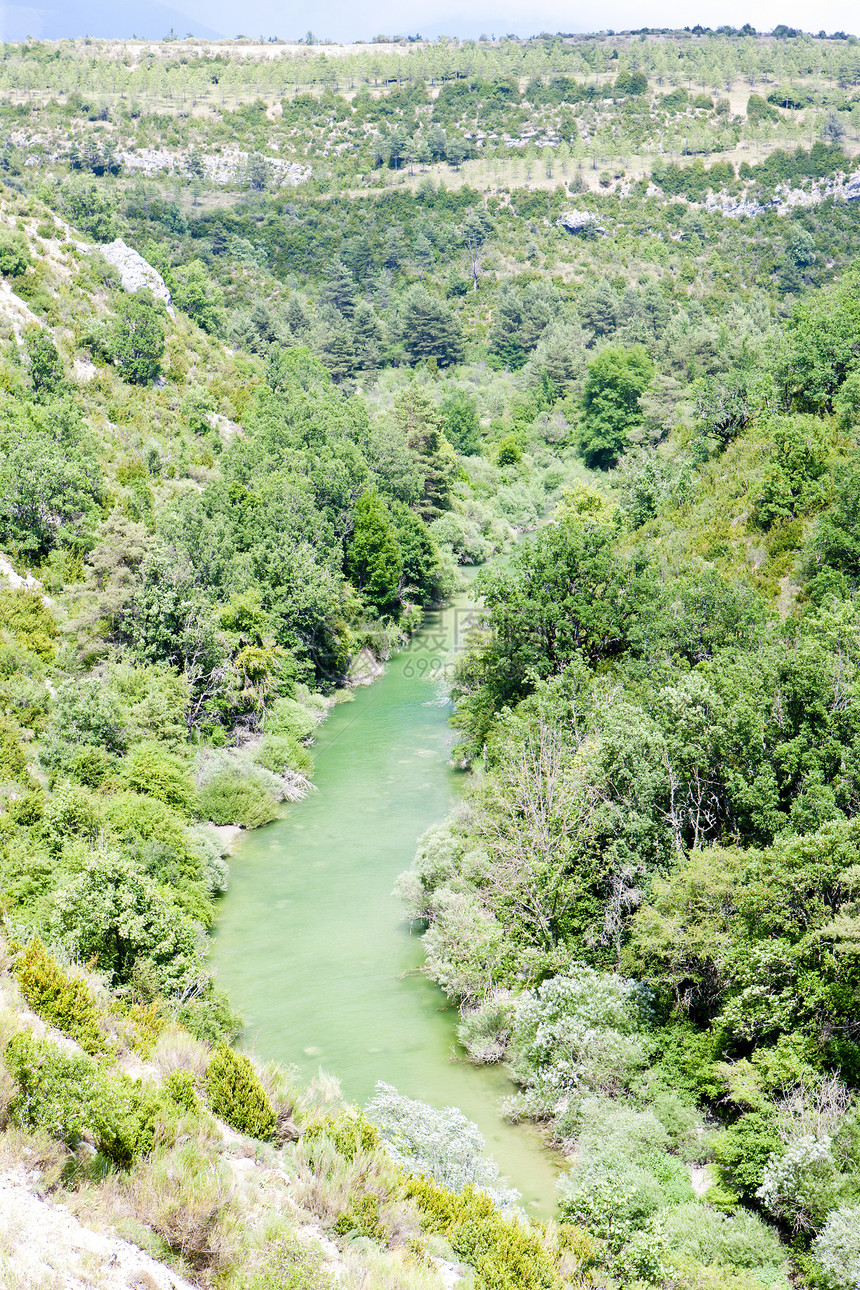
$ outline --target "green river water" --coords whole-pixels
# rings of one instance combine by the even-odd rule
[[[498,1114],[499,1100],[514,1089],[502,1071],[463,1062],[455,1037],[456,1014],[439,989],[416,971],[423,960],[421,937],[412,932],[391,889],[398,874],[410,865],[418,838],[431,825],[444,820],[464,781],[448,764],[454,733],[449,725],[451,706],[437,675],[467,621],[469,600],[463,595],[445,610],[428,614],[423,627],[374,684],[354,691],[354,700],[336,705],[318,732],[314,750],[314,791],[282,820],[243,836],[232,860],[230,889],[221,904],[212,951],[219,981],[246,1021],[245,1042],[262,1057],[296,1065],[306,1079],[322,1069],[340,1079],[345,1097],[364,1105],[381,1079],[401,1092],[436,1106],[455,1105],[479,1125],[491,1153],[532,1212],[543,1217],[553,1213],[558,1163],[528,1127],[508,1125]]]

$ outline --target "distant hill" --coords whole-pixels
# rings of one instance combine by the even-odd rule
[[[180,38],[189,33],[204,39],[219,39],[225,34],[209,28],[180,10],[151,0],[135,0],[120,6],[112,0],[50,0],[46,5],[35,6],[0,3],[0,39],[14,41],[23,40],[30,36],[45,39],[56,39],[86,36],[113,38],[128,38],[135,35],[147,39],[162,39],[172,28]]]

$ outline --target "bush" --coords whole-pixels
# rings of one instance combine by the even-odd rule
[[[485,1191],[495,1205],[510,1206],[518,1203],[519,1193],[503,1185],[496,1162],[484,1156],[485,1141],[478,1128],[458,1108],[450,1107],[440,1110],[401,1095],[391,1086],[379,1081],[374,1097],[368,1105],[366,1114],[377,1125],[391,1157],[409,1172],[427,1176],[458,1194],[468,1186]]]
[[[255,760],[266,769],[277,775],[283,775],[287,770],[306,775],[312,770],[313,762],[311,755],[305,746],[298,742],[289,734],[265,734],[262,739]]]
[[[500,467],[517,464],[522,460],[522,450],[516,436],[508,433],[498,444],[496,452],[497,462]]]
[[[91,1057],[67,1053],[49,1041],[36,1039],[29,1033],[22,1032],[13,1036],[7,1045],[4,1056],[6,1064],[18,1087],[9,1108],[13,1121],[23,1128],[43,1130],[74,1149],[87,1131],[92,1135],[99,1151],[119,1166],[126,1168],[137,1156],[151,1149],[160,1104],[153,1093],[141,1091],[139,1085],[119,1074],[107,1075]]]
[[[250,1061],[247,1057],[222,1044],[217,1049],[208,1067],[206,1079],[208,1101],[214,1113],[239,1132],[264,1141],[270,1139],[275,1126],[276,1116]]]
[[[731,1215],[726,1215],[698,1202],[690,1202],[664,1212],[661,1219],[668,1247],[679,1260],[691,1259],[704,1266],[722,1266],[736,1271],[742,1269],[767,1271],[771,1273],[784,1272],[785,1257],[777,1232],[754,1214],[742,1209]]]
[[[183,762],[156,743],[142,743],[132,748],[122,763],[119,779],[122,786],[140,794],[152,797],[186,814],[191,814],[195,800],[195,792],[192,780]]]
[[[522,1222],[519,1216],[506,1217],[496,1210],[487,1193],[468,1186],[459,1195],[423,1177],[410,1177],[406,1184],[407,1195],[416,1201],[422,1212],[425,1229],[445,1236],[458,1256],[476,1268],[475,1290],[545,1290],[558,1284],[560,1259],[564,1259],[568,1275],[576,1278],[572,1284],[584,1284],[586,1271],[596,1262],[596,1250],[587,1233],[572,1225],[562,1225],[555,1230],[554,1241],[544,1239],[539,1229]]]
[[[837,1183],[837,1170],[832,1151],[832,1139],[826,1135],[820,1138],[807,1134],[795,1139],[777,1153],[770,1156],[764,1169],[761,1184],[756,1193],[766,1210],[796,1231],[818,1229],[835,1200]]]
[[[31,256],[26,240],[20,233],[2,229],[0,233],[0,272],[5,276],[10,276],[14,277],[23,274],[31,263]]]
[[[574,963],[567,972],[551,978],[522,995],[517,1008],[512,1035],[512,1074],[527,1090],[526,1104],[539,1113],[551,1114],[560,1100],[573,1094],[600,1091],[611,1093],[623,1086],[642,1059],[642,1046],[636,1035],[641,1019],[641,988],[625,978]]]
[[[8,633],[15,640],[37,656],[45,663],[53,660],[58,629],[50,610],[44,605],[40,592],[27,590],[1,590],[0,595],[0,633]]]
[[[823,1228],[813,1243],[812,1250],[825,1272],[828,1286],[835,1290],[860,1290],[860,1205],[843,1205],[829,1215]]]
[[[284,697],[276,700],[266,713],[264,727],[267,735],[286,735],[303,744],[311,740],[316,730],[316,722],[312,714],[296,700]]]
[[[232,769],[226,769],[213,777],[199,793],[199,808],[203,816],[216,825],[238,825],[248,828],[257,828],[281,816],[281,809],[268,786],[261,778]]]
[[[94,996],[83,978],[68,975],[56,960],[50,956],[41,941],[36,938],[21,952],[15,963],[15,969],[22,992],[33,1009],[43,1020],[55,1026],[77,1042],[88,1053],[93,1054],[106,1051],[108,1047],[107,1038],[101,1026],[99,1012]]]

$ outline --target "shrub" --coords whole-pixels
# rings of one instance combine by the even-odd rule
[[[194,1111],[198,1106],[198,1102],[193,1074],[187,1070],[174,1070],[164,1081],[163,1088],[166,1095],[173,1104],[180,1110],[184,1112]]]
[[[44,829],[49,846],[57,850],[71,837],[79,839],[92,847],[96,844],[104,824],[102,803],[85,787],[62,781],[48,799],[44,817]]]
[[[573,1093],[600,1091],[612,1092],[623,1086],[642,1059],[642,1045],[636,1035],[640,1020],[641,987],[618,975],[600,972],[581,964],[574,964],[565,972],[549,979],[535,989],[524,993],[518,1005],[512,1035],[513,1060],[511,1066],[513,1075],[528,1090],[529,1102],[539,1113],[551,1114],[559,1100]]]
[[[812,1250],[825,1272],[828,1286],[836,1290],[860,1290],[860,1205],[844,1205],[830,1213],[822,1230],[813,1243]]]
[[[316,729],[316,722],[312,714],[293,698],[278,698],[267,711],[265,719],[265,730],[267,735],[288,735],[300,743],[307,743],[313,736]]]
[[[832,1152],[832,1140],[827,1134],[819,1138],[806,1134],[793,1140],[781,1151],[770,1156],[764,1168],[761,1185],[755,1193],[768,1211],[791,1227],[795,1231],[817,1229],[834,1202],[837,1183],[837,1171]]]
[[[312,769],[313,763],[310,752],[290,734],[267,734],[263,736],[256,757],[257,762],[266,769],[281,776],[287,770],[307,775]]]
[[[508,433],[498,444],[496,454],[498,465],[502,467],[519,463],[522,459],[522,450],[516,436]]]
[[[0,782],[7,781],[21,781],[27,777],[27,760],[21,745],[21,733],[10,719],[0,713]]]
[[[195,799],[194,785],[183,762],[156,743],[142,743],[132,748],[122,763],[119,779],[123,787],[158,800],[186,814],[191,813]]]
[[[391,1086],[379,1081],[374,1098],[368,1103],[367,1114],[377,1124],[388,1151],[394,1160],[409,1172],[423,1174],[458,1194],[469,1186],[484,1190],[496,1205],[509,1206],[518,1203],[519,1193],[503,1185],[497,1164],[484,1155],[485,1141],[479,1129],[458,1108],[450,1107],[440,1110],[401,1095]]]
[[[265,1092],[249,1059],[223,1044],[218,1046],[207,1070],[206,1080],[208,1100],[213,1112],[237,1131],[262,1140],[268,1140],[272,1135],[276,1118]]]
[[[573,1273],[578,1284],[596,1260],[595,1247],[586,1233],[573,1225],[562,1225],[556,1229],[554,1242],[544,1238],[540,1230],[522,1222],[519,1216],[506,1217],[495,1209],[487,1193],[468,1186],[459,1195],[424,1177],[410,1177],[406,1183],[406,1192],[421,1208],[425,1229],[445,1236],[458,1256],[476,1269],[475,1290],[548,1290],[559,1283],[559,1262],[564,1257],[568,1276]]]
[[[657,1180],[646,1170],[618,1159],[586,1158],[580,1165],[562,1178],[559,1184],[561,1214],[566,1218],[585,1226],[595,1235],[606,1241],[608,1247],[615,1255],[632,1239],[665,1204],[665,1197]]]
[[[305,1132],[305,1141],[314,1142],[324,1137],[332,1143],[335,1149],[349,1164],[361,1153],[371,1154],[377,1151],[380,1145],[380,1134],[378,1129],[362,1111],[349,1108],[336,1115],[321,1116],[309,1124]]]
[[[44,662],[49,662],[53,659],[58,631],[56,623],[38,591],[18,590],[2,590],[0,594],[0,632],[7,632],[19,643],[35,654]]]
[[[739,1208],[733,1215],[726,1215],[698,1202],[691,1202],[663,1212],[661,1219],[668,1247],[672,1252],[672,1262],[691,1259],[704,1266],[722,1266],[736,1271],[741,1269],[758,1270],[776,1273],[784,1270],[785,1258],[778,1234],[753,1213]]]
[[[49,955],[41,941],[37,939],[25,947],[16,960],[15,969],[22,992],[34,1011],[45,1021],[61,1030],[80,1045],[89,1054],[107,1051],[107,1038],[101,1026],[99,1013],[95,998],[84,980],[66,973],[57,961]]]
[[[458,1039],[468,1053],[471,1060],[478,1064],[499,1062],[504,1058],[507,1049],[513,1013],[513,1002],[507,994],[499,994],[484,1002],[475,1009],[465,1013],[457,1030]]]
[[[18,1087],[9,1107],[13,1121],[22,1127],[43,1130],[74,1149],[87,1131],[91,1133],[100,1152],[122,1168],[129,1165],[133,1159],[151,1148],[160,1104],[152,1092],[142,1092],[138,1085],[123,1075],[107,1075],[90,1056],[68,1054],[49,1041],[36,1039],[31,1033],[21,1032],[12,1037],[5,1050],[5,1062]]]
[[[26,240],[20,233],[3,230],[0,233],[0,272],[5,276],[18,276],[24,273],[32,261],[30,253]]]
[[[226,769],[213,777],[199,793],[199,808],[203,816],[217,825],[234,824],[249,828],[259,827],[279,817],[282,813],[279,805],[265,781],[252,773],[245,773],[232,769]]]

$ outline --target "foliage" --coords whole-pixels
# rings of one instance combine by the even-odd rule
[[[198,935],[193,923],[155,883],[141,873],[131,860],[113,852],[95,853],[85,863],[80,873],[59,890],[55,898],[54,924],[59,935],[69,939],[80,957],[91,960],[111,975],[116,985],[172,994],[181,991],[198,968]]]
[[[643,1048],[637,1035],[641,1013],[641,992],[634,982],[596,971],[582,964],[573,964],[564,972],[523,993],[517,1002],[511,1036],[511,1072],[525,1090],[523,1104],[533,1113],[551,1115],[563,1099],[569,1104],[571,1097],[598,1090],[610,1093],[624,1087],[643,1060]]]
[[[860,1206],[845,1205],[835,1209],[830,1213],[824,1226],[813,1243],[813,1251],[827,1278],[827,1284],[833,1286],[835,1290],[855,1290],[860,1282]]]
[[[641,414],[640,398],[653,378],[655,368],[644,348],[635,346],[627,350],[617,346],[607,346],[589,364],[583,395],[583,419],[580,434],[580,445],[586,465],[603,469],[613,466],[628,444],[630,430],[637,424]]]
[[[411,1173],[425,1176],[453,1192],[461,1193],[468,1187],[486,1192],[497,1206],[506,1207],[516,1204],[520,1194],[504,1186],[499,1176],[498,1166],[484,1155],[484,1139],[477,1127],[456,1108],[448,1107],[441,1111],[401,1095],[391,1086],[378,1081],[375,1094],[366,1109],[366,1114],[377,1127],[392,1158]]]
[[[94,1054],[107,1051],[108,1043],[94,995],[84,980],[80,976],[68,974],[55,959],[51,957],[40,940],[36,938],[21,951],[15,963],[15,970],[22,993],[36,1013],[46,1021],[61,1030],[82,1047],[86,1053]]]
[[[148,293],[137,292],[120,300],[106,343],[109,352],[124,378],[134,385],[150,384],[159,377],[165,348],[165,329],[163,321],[163,306]]]
[[[209,1064],[206,1075],[207,1098],[214,1113],[240,1132],[262,1140],[270,1139],[275,1123],[275,1114],[250,1061],[246,1056],[222,1044],[218,1046]]]
[[[402,554],[396,531],[379,496],[368,494],[358,500],[355,512],[353,533],[346,552],[346,569],[353,583],[376,609],[381,611],[391,607],[396,599],[403,570]]]
[[[200,791],[198,797],[199,809],[203,817],[218,825],[232,824],[250,828],[259,827],[279,817],[281,810],[268,782],[261,776],[229,769],[225,769],[212,777]]]
[[[126,1167],[138,1156],[152,1147],[159,1107],[157,1098],[123,1075],[106,1072],[90,1057],[68,1053],[46,1040],[39,1040],[22,1031],[9,1039],[3,1058],[18,1087],[10,1108],[13,1120],[22,1126],[42,1130],[63,1141],[74,1150],[86,1132],[92,1133],[99,1151],[116,1165]]]

